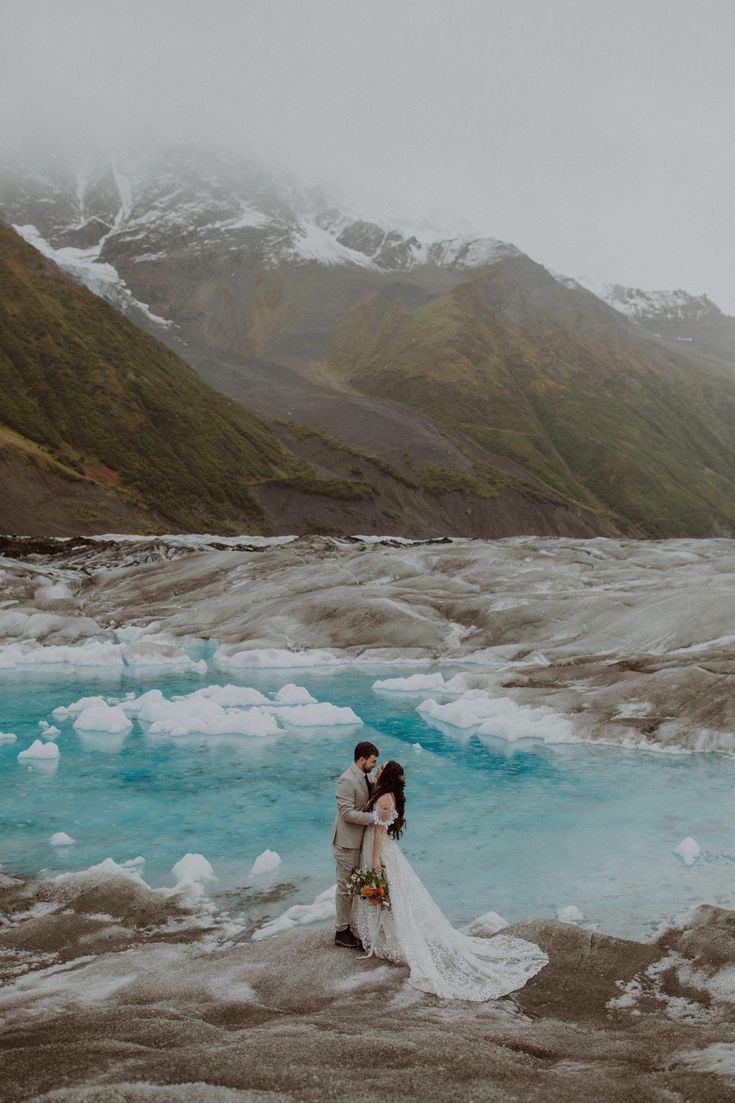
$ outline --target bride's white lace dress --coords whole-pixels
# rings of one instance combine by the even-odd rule
[[[490,938],[469,937],[455,929],[434,902],[394,840],[386,833],[383,838],[381,860],[389,886],[391,908],[383,909],[356,898],[353,916],[354,926],[369,955],[373,955],[407,965],[410,970],[409,982],[419,990],[444,998],[483,1001],[498,998],[520,988],[549,962],[547,955],[533,942],[500,933]],[[361,868],[372,868],[375,827],[368,827],[365,832],[361,853]],[[381,820],[387,827],[397,815],[394,810],[388,819]]]

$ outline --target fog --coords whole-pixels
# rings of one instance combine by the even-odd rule
[[[725,0],[393,0],[0,0],[0,138],[7,152],[19,143],[40,151],[59,141],[112,147],[133,137],[216,142],[258,154],[338,192],[356,213],[379,214],[506,238],[552,269],[597,279],[709,293],[723,308],[735,314],[735,272],[730,253],[735,230],[735,145],[732,140],[735,6]]]

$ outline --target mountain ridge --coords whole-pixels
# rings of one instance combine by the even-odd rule
[[[0,180],[0,203],[21,225],[41,227],[40,244],[56,262],[79,268],[77,278],[102,281],[104,265],[114,271],[118,308],[177,352],[211,385],[258,411],[290,447],[307,454],[305,429],[342,444],[321,447],[324,475],[344,470],[345,449],[370,456],[394,470],[392,514],[408,485],[437,496],[428,503],[438,520],[440,494],[465,494],[475,508],[490,496],[519,495],[543,510],[581,511],[590,525],[655,536],[734,531],[735,514],[730,476],[734,366],[724,345],[716,352],[655,335],[652,317],[631,318],[575,281],[553,276],[517,249],[494,239],[428,240],[348,214],[321,194],[279,186],[261,169],[181,154],[142,183],[110,166],[95,179],[30,180],[6,171]],[[676,409],[692,412],[692,430]],[[528,526],[526,504],[517,523]],[[101,227],[104,232],[95,246],[88,244]],[[717,372],[721,395],[712,395]]]

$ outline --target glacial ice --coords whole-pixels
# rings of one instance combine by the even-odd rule
[[[108,732],[112,734],[119,734],[126,733],[132,730],[132,723],[125,713],[121,706],[111,706],[103,702],[102,705],[84,708],[76,717],[73,723],[74,729],[96,732]]]
[[[565,923],[576,923],[584,921],[584,916],[580,909],[575,905],[569,905],[558,909],[556,915],[558,920]]]
[[[187,853],[171,868],[178,885],[193,883],[202,883],[215,880],[214,870],[209,862],[203,855],[194,853]]]
[[[353,709],[347,706],[338,706],[328,702],[320,702],[311,704],[277,707],[273,710],[283,724],[289,727],[327,727],[349,725],[361,725],[362,721],[355,713]]]
[[[317,896],[311,904],[303,905],[294,905],[289,908],[281,915],[265,924],[253,933],[252,940],[257,941],[282,933],[295,927],[324,921],[333,917],[336,912],[335,900],[336,884]]]
[[[373,684],[373,689],[379,691],[412,693],[430,690],[443,690],[446,686],[445,678],[441,673],[425,674],[418,673],[410,676],[376,680]]]
[[[275,870],[281,864],[282,860],[276,851],[267,849],[256,858],[250,871],[250,876],[254,876],[269,873]]]
[[[489,937],[508,926],[508,922],[495,911],[490,911],[478,917],[471,922],[466,930],[468,934],[475,937]]]
[[[686,866],[692,866],[702,854],[702,849],[698,842],[691,836],[686,836],[674,849],[674,853],[678,855]]]
[[[65,832],[58,832],[49,837],[49,845],[56,847],[73,845],[77,841]]]
[[[60,753],[58,746],[53,742],[43,743],[40,739],[36,739],[29,747],[22,751],[17,756],[19,760],[43,760],[54,761],[59,759]]]
[[[299,667],[316,667],[335,664],[343,661],[331,652],[316,649],[296,652],[278,648],[243,650],[231,652],[226,647],[219,647],[212,658],[216,665],[223,669],[238,670],[252,668],[278,668],[291,669]]]
[[[275,700],[278,704],[287,705],[293,705],[316,704],[316,700],[305,687],[298,686],[293,683],[288,683],[279,689],[275,696]]]
[[[351,662],[461,662],[476,669],[433,689],[435,696],[481,688],[490,698],[504,697],[521,707],[548,708],[562,721],[557,732],[525,715],[537,736],[557,740],[569,723],[578,739],[656,750],[735,753],[735,704],[727,676],[733,661],[733,588],[735,542],[725,539],[659,541],[517,537],[494,541],[455,540],[437,545],[375,539],[358,543],[328,538],[231,538],[238,553],[212,549],[206,536],[117,537],[113,543],[90,547],[86,557],[95,567],[84,575],[85,618],[33,609],[40,574],[36,564],[5,558],[3,583],[12,606],[0,611],[0,669],[40,667],[46,664],[126,670],[123,647],[149,638],[154,627],[174,646],[192,632],[205,641],[217,638],[216,665],[222,670],[313,668]],[[137,582],[141,552],[159,540],[172,554],[155,566],[156,598],[141,599]],[[74,592],[86,559],[65,559],[61,540],[58,554],[42,576],[61,580]],[[453,710],[467,731],[474,731],[470,702],[464,701]],[[516,715],[505,717],[506,738],[519,730]],[[134,636],[120,623],[135,621]],[[113,628],[117,642],[102,637]],[[248,552],[248,542],[265,550]]]
[[[17,735],[14,733],[0,732],[0,743],[13,743],[17,741]]]
[[[270,705],[269,698],[259,691],[251,687],[231,685],[222,686],[216,685],[208,685],[196,691],[195,696],[205,698],[224,708],[247,707],[257,705]]]
[[[545,707],[536,708],[520,705],[508,697],[492,698],[480,691],[470,690],[454,701],[441,705],[431,698],[419,704],[418,709],[427,719],[462,729],[476,729],[478,735],[505,739],[511,742],[521,739],[539,739],[546,743],[562,743],[578,741],[570,721]]]

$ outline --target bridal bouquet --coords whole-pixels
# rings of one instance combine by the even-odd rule
[[[352,893],[359,896],[368,903],[380,907],[390,909],[390,899],[388,881],[372,869],[358,869],[351,876]]]

